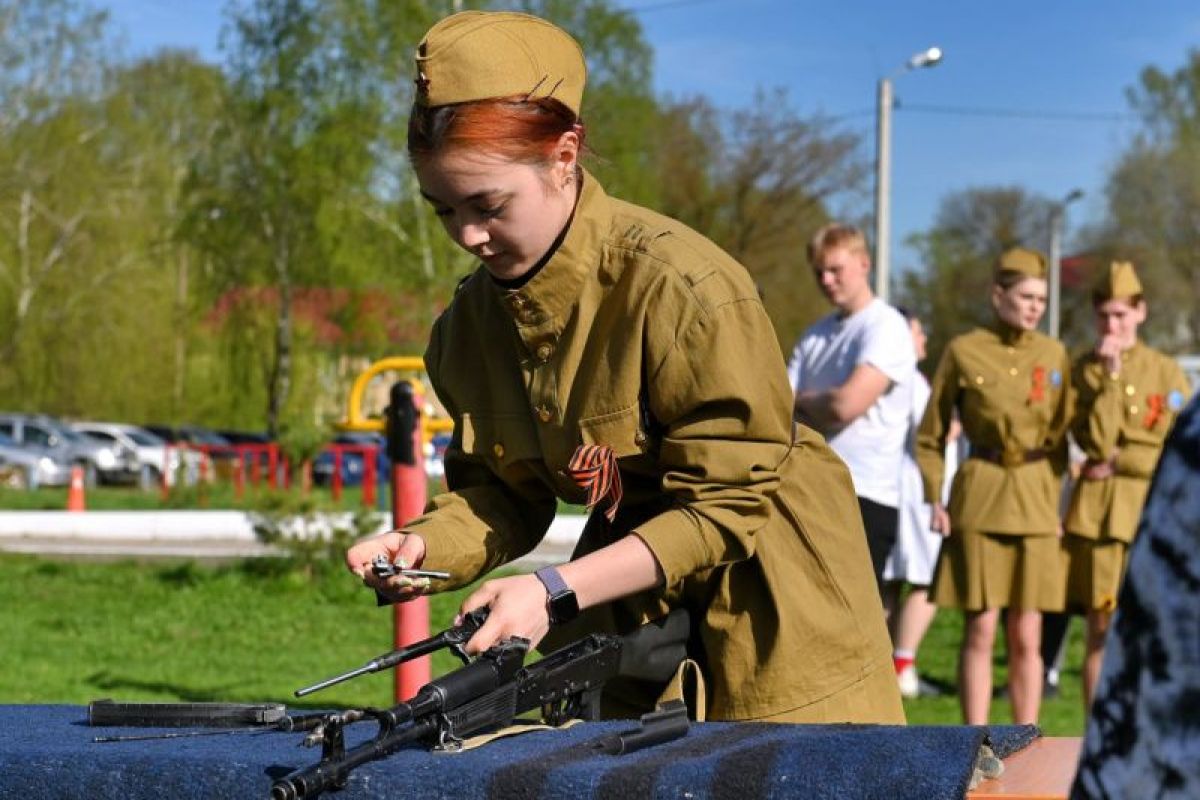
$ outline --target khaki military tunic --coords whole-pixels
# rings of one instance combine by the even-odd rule
[[[1112,610],[1127,558],[1128,545],[1134,538],[1150,479],[1176,415],[1191,391],[1186,377],[1176,361],[1139,341],[1122,355],[1120,373],[1109,373],[1093,351],[1078,357],[1073,368],[1073,384],[1078,390],[1078,401],[1070,431],[1091,463],[1111,463],[1114,473],[1111,477],[1092,479],[1082,476],[1075,486],[1065,524],[1068,583],[1067,600],[1071,607]]]
[[[580,444],[607,445],[617,456],[624,495],[613,523],[594,512],[576,554],[592,552],[635,530],[663,567],[665,586],[584,613],[573,624],[554,629],[541,648],[554,648],[590,630],[623,631],[681,605],[691,609],[694,629],[691,653],[706,674],[709,718],[747,719],[821,706],[821,716],[854,721],[903,721],[878,595],[848,471],[816,433],[791,425],[792,398],[774,331],[747,272],[711,242],[677,222],[607,196],[588,174],[569,230],[545,266],[519,290],[504,290],[481,268],[464,282],[435,326],[425,360],[432,383],[456,424],[445,462],[449,492],[434,499],[426,513],[407,527],[426,539],[426,566],[452,572],[451,586],[463,585],[532,550],[548,529],[559,499],[582,504],[586,498],[566,470]],[[869,712],[847,702],[838,714],[838,695],[870,695]]]
[[[1067,353],[1059,342],[1036,332],[1022,332],[999,323],[954,338],[946,349],[932,383],[932,394],[917,435],[917,456],[928,502],[937,502],[944,469],[944,446],[950,422],[956,409],[973,453],[954,475],[948,509],[953,529],[939,556],[930,596],[939,604],[974,610],[1001,607],[1054,610],[1061,606],[1061,580],[1058,568],[1059,488],[1066,457],[1065,436],[1072,401]]]

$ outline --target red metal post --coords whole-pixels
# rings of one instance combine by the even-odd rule
[[[414,409],[412,431],[412,463],[404,463],[393,455],[391,481],[393,517],[393,528],[399,528],[422,513],[427,500],[427,479],[424,466],[423,441],[421,418],[421,397],[415,393],[397,392],[394,386],[391,398],[393,403],[410,396]],[[394,647],[399,648],[429,637],[429,601],[427,597],[420,597],[409,602],[394,605]],[[395,671],[395,697],[397,702],[408,700],[431,679],[431,664],[429,656],[402,663]]]
[[[366,447],[361,450],[363,460],[362,497],[363,505],[368,508],[375,508],[376,504],[377,461],[377,447]]]
[[[335,503],[340,502],[342,493],[342,452],[341,447],[337,445],[332,445],[334,462],[333,471],[331,482],[331,490],[332,498]]]
[[[277,476],[279,457],[278,448],[274,443],[266,446],[269,473],[268,480],[268,486],[272,489],[276,489],[278,483]]]

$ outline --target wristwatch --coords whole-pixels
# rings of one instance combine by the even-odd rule
[[[549,566],[537,570],[535,574],[547,590],[548,596],[547,605],[550,621],[552,625],[564,624],[576,618],[579,612],[579,607],[575,592],[569,588],[556,568]]]

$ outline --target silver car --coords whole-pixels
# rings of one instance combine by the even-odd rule
[[[45,415],[6,413],[0,415],[0,432],[8,436],[22,447],[32,447],[48,451],[53,457],[83,467],[85,484],[92,487],[101,481],[108,483],[135,483],[141,468],[134,453],[102,444],[89,439],[53,417]]]
[[[0,485],[8,488],[33,489],[43,486],[52,487],[66,486],[70,481],[71,463],[54,458],[50,452],[34,447],[22,447],[5,434],[0,434]]]
[[[146,490],[161,485],[165,473],[168,485],[173,485],[179,475],[193,475],[198,472],[200,454],[190,450],[169,446],[165,440],[138,426],[122,423],[77,421],[71,423],[71,428],[92,440],[115,449],[122,449],[134,453],[139,465],[138,484]],[[181,474],[181,466],[186,468]]]

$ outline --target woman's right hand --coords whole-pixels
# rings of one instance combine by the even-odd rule
[[[387,578],[377,577],[371,569],[372,562],[378,555],[383,555],[389,563],[402,568],[418,568],[425,557],[425,543],[419,535],[395,530],[361,540],[347,551],[345,558],[347,568],[361,579],[365,585],[378,591],[392,601],[400,602],[412,599],[424,593],[431,586],[428,578],[410,578],[398,575]]]
[[[948,536],[951,531],[951,521],[947,510],[942,504],[938,503],[933,505],[930,526],[931,530],[944,536]]]
[[[1121,356],[1121,343],[1115,336],[1105,335],[1099,342],[1096,349],[1096,353],[1107,371],[1114,375],[1120,374],[1122,365]]]

